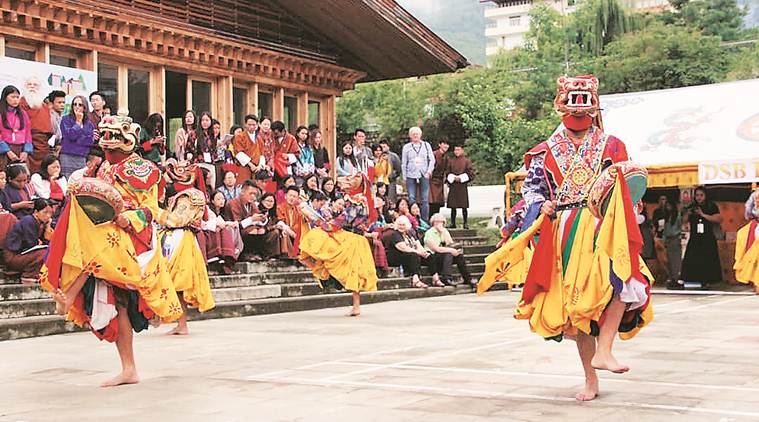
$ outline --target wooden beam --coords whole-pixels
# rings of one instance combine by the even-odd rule
[[[35,55],[35,61],[45,63],[50,63],[50,47],[48,43],[41,43],[36,46]]]
[[[155,66],[150,70],[149,95],[149,109],[151,113],[158,113],[164,116],[166,115],[165,96],[165,68],[162,66]]]
[[[257,115],[258,105],[258,84],[254,82],[250,83],[248,91],[248,102],[247,100],[248,111],[244,114],[252,114]],[[259,118],[262,116],[256,116]]]
[[[80,54],[78,62],[80,67],[85,70],[89,70],[97,73],[98,70],[97,65],[98,58],[98,54],[97,50],[91,50],[89,51],[84,51]]]
[[[320,120],[319,124],[322,135],[322,141],[328,152],[330,160],[330,163],[332,163],[330,173],[334,178],[336,165],[335,167],[337,142],[336,131],[335,96],[330,96],[320,101]]]
[[[272,108],[272,120],[282,120],[284,115],[284,88],[280,87],[275,88],[273,95]]]
[[[305,125],[303,126],[308,126],[308,105],[309,97],[308,92],[304,92],[296,95],[296,111],[297,109],[296,118],[296,126]]]
[[[113,110],[113,105],[109,104],[111,107],[113,113],[117,113],[119,109],[128,109],[128,69],[126,65],[119,65],[118,67],[117,88],[118,86],[117,93],[118,98],[116,106],[117,110]]]
[[[5,37],[1,35],[0,36],[0,57],[4,57],[5,55]]]
[[[233,93],[233,80],[231,76],[219,77],[216,84],[218,96],[216,117],[224,131],[234,124]]]

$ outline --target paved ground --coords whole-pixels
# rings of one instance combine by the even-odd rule
[[[165,337],[166,326],[136,338],[142,384],[105,390],[95,387],[118,368],[115,349],[85,333],[0,342],[0,421],[88,421],[92,420],[173,421],[482,421],[734,421],[759,420],[759,296],[656,296],[657,321],[631,342],[618,343],[618,356],[633,369],[627,376],[603,374],[601,398],[591,403],[578,403],[571,397],[583,381],[573,342],[548,343],[528,332],[527,323],[509,318],[516,293],[496,292],[480,298],[469,295],[367,305],[359,320],[341,317],[344,308],[192,323],[192,336],[185,338]]]

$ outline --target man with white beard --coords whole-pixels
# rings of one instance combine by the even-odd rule
[[[31,122],[32,137],[33,145],[33,153],[28,156],[28,166],[31,174],[37,173],[40,169],[41,163],[44,158],[51,154],[51,150],[48,141],[53,135],[53,129],[51,120],[50,109],[44,101],[48,94],[42,92],[43,83],[35,76],[30,76],[25,80],[22,91],[23,96],[20,103],[20,107],[27,112]]]

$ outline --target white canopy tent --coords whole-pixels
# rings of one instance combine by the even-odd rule
[[[613,134],[624,141],[633,160],[646,166],[651,170],[653,186],[672,186],[702,183],[752,182],[757,180],[758,165],[754,165],[755,161],[759,162],[759,107],[756,102],[756,97],[759,93],[759,79],[663,90],[600,96],[605,133]]]

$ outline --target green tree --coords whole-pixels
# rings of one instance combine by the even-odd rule
[[[575,34],[573,41],[582,51],[597,56],[603,55],[604,47],[620,36],[631,31],[634,27],[631,19],[620,4],[615,0],[589,0],[580,4],[574,14],[571,15],[571,21],[568,28],[569,34]]]
[[[596,73],[600,75],[602,92],[607,93],[642,91],[714,83],[724,78],[727,63],[725,53],[720,47],[720,37],[702,35],[687,28],[655,24],[645,31],[627,35],[609,45],[606,54],[599,63]]]
[[[669,0],[675,11],[661,14],[660,19],[669,24],[677,24],[696,28],[705,35],[712,35],[721,37],[725,42],[739,39],[743,33],[743,19],[748,10],[739,6],[735,0]]]

